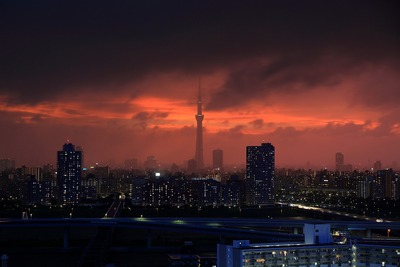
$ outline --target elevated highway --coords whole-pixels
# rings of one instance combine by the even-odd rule
[[[106,226],[120,228],[149,229],[182,232],[189,232],[215,234],[230,234],[243,237],[247,235],[251,237],[255,235],[259,236],[271,237],[275,235],[278,237],[294,237],[297,235],[290,235],[267,230],[273,228],[300,228],[307,224],[319,224],[323,223],[330,224],[332,228],[347,229],[368,229],[372,230],[385,229],[400,230],[400,222],[395,221],[336,221],[314,220],[286,220],[264,219],[220,218],[155,218],[146,218],[142,217],[130,218],[111,218],[106,217],[102,218],[73,218],[51,219],[16,219],[0,218],[0,228],[31,227],[31,228],[40,227],[99,227]]]

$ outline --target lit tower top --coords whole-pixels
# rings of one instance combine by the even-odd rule
[[[199,170],[204,168],[203,151],[203,143],[202,126],[202,122],[204,118],[204,116],[202,113],[202,107],[201,92],[201,88],[200,79],[199,82],[199,89],[198,96],[197,109],[197,113],[195,116],[197,123],[196,144],[195,158],[197,167]]]

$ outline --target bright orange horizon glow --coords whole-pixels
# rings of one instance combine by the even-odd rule
[[[158,127],[164,129],[179,129],[183,127],[187,127],[194,126],[196,122],[194,118],[196,111],[195,102],[191,103],[188,101],[144,96],[127,102],[123,99],[110,100],[106,102],[112,102],[118,105],[126,105],[129,112],[124,112],[91,108],[85,106],[85,103],[70,102],[58,103],[43,103],[31,106],[25,105],[19,105],[11,106],[0,104],[0,110],[11,113],[21,114],[20,118],[25,122],[30,123],[34,123],[30,119],[35,116],[40,116],[45,120],[58,120],[63,123],[88,124],[101,124],[108,120],[117,120],[123,124],[130,124],[136,113],[143,112],[150,114],[157,113],[167,113],[165,117],[149,120],[148,128]],[[311,128],[322,128],[329,124],[339,125],[343,125],[351,123],[358,125],[365,125],[365,130],[372,130],[378,127],[379,123],[375,121],[371,121],[366,125],[367,118],[363,118],[362,113],[354,114],[352,119],[345,116],[334,120],[321,114],[316,114],[313,116],[300,114],[293,109],[282,107],[280,112],[278,107],[265,107],[252,105],[248,110],[246,107],[235,110],[208,111],[203,108],[203,114],[205,115],[204,126],[208,133],[216,133],[240,126],[243,133],[248,134],[259,134],[272,132],[279,127],[293,127],[299,130]],[[252,125],[255,121],[259,121],[260,125]],[[394,133],[398,133],[397,126],[393,130]],[[68,110],[76,112],[67,112]]]

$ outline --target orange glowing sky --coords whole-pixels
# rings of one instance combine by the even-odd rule
[[[0,28],[5,40],[1,46],[0,107],[1,139],[0,158],[15,158],[18,165],[37,165],[55,162],[56,151],[68,140],[84,149],[86,164],[100,163],[120,166],[125,159],[136,158],[142,163],[148,155],[154,155],[165,168],[173,162],[185,168],[185,162],[194,156],[197,95],[200,77],[203,103],[205,163],[211,164],[212,149],[224,149],[224,159],[227,164],[244,165],[246,146],[269,142],[276,146],[276,161],[278,166],[294,166],[333,167],[335,152],[344,152],[346,162],[361,167],[370,167],[377,160],[381,160],[384,167],[397,167],[400,147],[400,65],[399,36],[395,24],[399,22],[391,3],[368,1],[348,3],[345,7],[333,3],[277,1],[229,4],[229,2],[171,3],[156,1],[157,5],[133,3],[110,7],[99,2],[93,10],[90,5],[75,6],[47,1],[41,6],[6,4]]]

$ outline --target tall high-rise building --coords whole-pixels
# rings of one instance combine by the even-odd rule
[[[375,197],[380,198],[395,198],[396,196],[395,175],[394,171],[391,169],[387,169],[383,170],[378,170],[377,172],[376,185],[376,190]]]
[[[217,169],[221,170],[223,167],[223,151],[220,149],[217,149],[213,150],[213,169]]]
[[[202,113],[201,87],[199,81],[199,89],[197,107],[197,113],[195,116],[197,123],[196,144],[195,158],[196,162],[197,169],[200,170],[204,168],[203,149],[203,135],[202,122],[204,118],[204,116]]]
[[[335,163],[336,171],[343,171],[344,169],[344,154],[340,152],[337,152],[335,156]]]
[[[275,151],[274,146],[270,143],[262,143],[262,146],[247,146],[246,151],[246,182],[247,186],[246,193],[247,194],[246,199],[248,205],[274,205],[274,191],[275,157]]]
[[[75,204],[79,202],[81,193],[80,186],[81,181],[82,159],[82,152],[76,150],[74,145],[70,143],[65,143],[63,146],[63,150],[57,152],[57,176],[58,198],[60,204]]]

